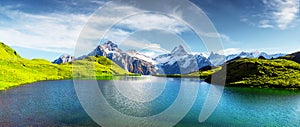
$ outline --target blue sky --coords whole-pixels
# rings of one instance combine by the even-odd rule
[[[23,57],[30,58],[44,58],[52,61],[62,54],[74,54],[74,49],[79,35],[92,14],[100,7],[104,5],[108,1],[98,0],[26,0],[7,0],[0,3],[0,40],[16,49]],[[296,51],[300,51],[300,37],[299,0],[190,0],[205,12],[215,26],[222,40],[224,48],[227,54],[243,51],[264,51],[268,53],[290,53]],[[124,49],[130,49],[129,45],[133,45],[140,48],[146,45],[169,51],[184,40],[192,52],[205,52],[204,46],[198,43],[200,41],[192,33],[179,23],[170,18],[167,18],[160,15],[141,15],[130,19],[126,20],[117,25],[108,35],[108,39],[121,38],[121,36],[128,37],[124,39],[128,44],[122,43]],[[182,40],[163,31],[149,30],[138,32],[130,36],[125,36],[130,28],[135,29],[142,30],[149,27],[146,25],[131,25],[151,20],[151,26],[165,26],[156,20],[164,20],[166,24],[171,24],[171,28],[180,32]],[[130,11],[133,9],[128,7],[126,11]],[[175,43],[171,46],[166,44]],[[97,35],[97,32],[92,34]],[[155,35],[155,38],[151,37]]]

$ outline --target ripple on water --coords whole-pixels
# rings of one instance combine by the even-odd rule
[[[300,126],[300,92],[294,92],[283,90],[247,88],[225,88],[221,99],[215,111],[209,119],[203,123],[198,123],[198,117],[202,106],[210,86],[211,85],[195,80],[186,80],[183,82],[199,82],[199,90],[196,102],[190,111],[177,126]],[[85,112],[78,101],[72,80],[64,80],[62,81],[48,81],[36,83],[19,87],[5,91],[0,91],[0,126],[72,126],[76,125],[85,126],[98,126]],[[104,82],[100,87],[108,101],[114,108],[123,113],[136,116],[149,116],[154,115],[164,110],[173,103],[177,96],[180,86],[181,80],[175,79],[169,79],[162,92],[156,92],[161,88],[156,88],[146,89],[147,91],[155,93],[160,93],[162,94],[149,102],[136,101],[121,95],[110,81],[99,81]],[[187,96],[186,99],[191,98]],[[147,94],[142,95],[147,96]]]

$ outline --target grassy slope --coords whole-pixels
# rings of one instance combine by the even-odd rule
[[[300,52],[294,52],[296,53],[289,54],[285,56],[280,57],[280,59],[283,59],[295,61],[295,62],[300,63]]]
[[[166,77],[181,78],[199,78],[204,79],[216,72],[222,69],[221,67],[217,67],[215,68],[214,68],[210,70],[198,71],[187,74],[176,74],[160,75],[153,75],[155,76],[162,77]]]
[[[60,65],[54,64],[46,60],[38,59],[29,60],[22,58],[12,49],[0,42],[0,90],[3,90],[20,85],[44,80],[50,80],[69,79],[73,78],[72,72],[73,70],[76,78],[86,78],[95,76],[100,77],[104,77],[122,74],[131,74],[120,67],[108,59],[104,57],[100,57],[98,58],[94,57],[90,57],[83,60],[79,60],[72,63],[68,63]]]
[[[184,75],[184,76],[191,77],[195,77],[206,78],[216,72],[222,69],[222,67],[218,67],[214,68],[210,70],[201,71],[193,72],[189,74]]]
[[[268,60],[257,59],[253,58],[254,59],[242,59],[231,62],[227,64],[227,71],[226,84],[227,86],[250,87],[254,87],[275,88],[300,88],[300,64],[297,63],[293,61],[289,60],[280,59]],[[210,83],[210,77],[205,80]],[[214,74],[218,75],[218,71]]]
[[[0,59],[4,59],[11,58],[9,59],[17,58],[21,58],[16,52],[16,51],[12,49],[8,46],[1,42],[0,43]]]

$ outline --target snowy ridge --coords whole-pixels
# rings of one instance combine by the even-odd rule
[[[77,58],[82,59],[88,56],[103,56],[109,58],[121,67],[130,72],[142,74],[144,75],[160,73],[161,74],[180,74],[193,72],[207,66],[218,66],[223,64],[228,61],[238,58],[262,58],[269,59],[281,57],[287,55],[282,53],[276,54],[268,54],[264,52],[242,52],[237,54],[223,55],[214,52],[208,53],[200,53],[194,52],[189,54],[182,45],[176,47],[169,53],[160,55],[154,58],[152,58],[139,52],[135,50],[129,50],[124,52],[117,47],[119,46],[110,41],[108,41],[102,45],[97,46],[94,50],[87,55]],[[52,63],[60,64],[73,61],[75,57],[68,55],[63,55]]]
[[[74,61],[75,59],[75,57],[67,54],[64,54],[57,59],[52,62],[52,63],[56,64],[60,64]]]
[[[156,61],[155,61],[151,58],[150,57],[143,54],[139,53],[135,50],[130,50],[126,52],[129,56],[137,58],[143,60],[147,62],[149,62],[153,64],[156,64]]]

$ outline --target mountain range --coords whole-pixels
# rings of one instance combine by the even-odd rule
[[[277,54],[272,54],[270,55],[266,53],[262,52],[242,52],[238,54],[222,55],[217,53],[211,52],[209,56],[206,57],[202,54],[192,54],[187,52],[182,45],[177,46],[169,53],[160,55],[154,58],[149,57],[134,50],[122,51],[118,46],[118,45],[110,41],[108,41],[102,45],[97,46],[94,50],[87,54],[76,59],[83,59],[89,56],[103,56],[110,59],[124,69],[130,72],[144,75],[157,74],[185,74],[197,71],[204,67],[211,66],[218,66],[224,64],[225,62],[241,58],[261,58],[268,59],[277,58],[286,55],[281,53]],[[67,55],[63,55],[59,58],[52,62],[58,64],[69,62],[75,60],[73,56]]]
[[[155,75],[155,76],[172,77],[179,77],[198,78],[205,79],[206,82],[214,84],[218,84],[218,81],[222,81],[226,80],[226,86],[241,87],[277,88],[292,89],[300,89],[300,52],[298,52],[282,56],[282,54],[268,55],[262,55],[265,53],[241,53],[230,59],[221,65],[216,67],[212,66],[204,66],[206,65],[212,65],[212,60],[219,58],[225,59],[220,54],[212,53],[207,58],[202,55],[193,55],[186,52],[182,46],[178,46],[168,54],[164,54],[152,59],[133,50],[122,52],[121,50],[117,49],[115,45],[115,50],[119,50],[121,54],[122,54],[138,61],[147,62],[155,65],[157,70],[164,69],[166,72],[168,68],[174,68],[169,71],[175,71],[182,70],[187,72],[192,70],[185,70],[193,67],[197,68],[199,62],[204,62],[200,65],[205,67],[191,73],[185,74]],[[113,75],[135,75],[123,69],[122,68],[106,56],[98,56],[98,54],[108,52],[97,52],[99,47],[96,48],[92,53],[97,53],[84,56],[80,60],[76,59],[73,61],[60,64],[54,64],[46,60],[40,59],[34,59],[30,60],[23,58],[14,50],[0,41],[0,90],[4,90],[24,84],[26,84],[38,81],[50,80],[73,79],[96,79],[100,80],[107,79],[113,79]],[[110,42],[105,45],[101,45],[100,48],[113,50],[109,45],[114,45]],[[65,61],[73,59],[66,59],[71,57],[64,56],[60,58]],[[118,58],[111,54],[110,58]],[[258,58],[245,58],[247,57],[260,57]],[[223,75],[225,70],[226,72],[226,76]],[[214,80],[212,80],[212,75],[214,75]],[[219,80],[220,77],[224,80]]]

